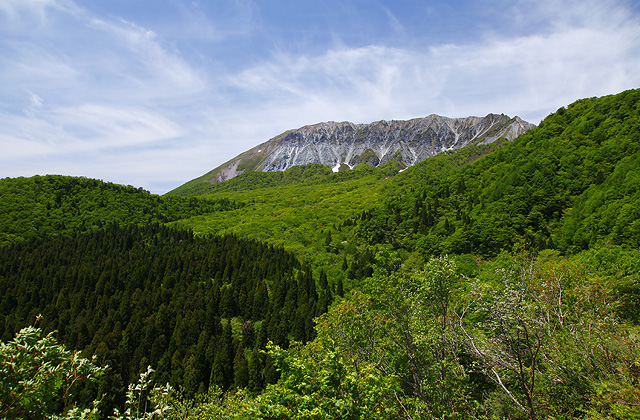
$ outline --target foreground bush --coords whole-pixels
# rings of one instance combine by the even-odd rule
[[[84,358],[76,351],[67,351],[63,346],[58,344],[52,333],[42,337],[42,330],[32,326],[18,332],[14,340],[0,344],[0,418],[11,418],[36,419],[51,418],[84,419],[97,417],[97,400],[92,407],[77,408],[73,398],[78,384],[83,381],[94,381],[105,369],[97,366],[90,360]]]

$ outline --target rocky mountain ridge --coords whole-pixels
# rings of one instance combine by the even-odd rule
[[[462,148],[471,144],[487,144],[503,137],[510,141],[535,126],[517,117],[512,118],[505,115],[489,114],[484,117],[450,118],[433,114],[423,118],[402,121],[394,120],[388,121],[384,120],[368,124],[356,124],[348,122],[325,122],[288,131],[247,151],[205,175],[208,182],[215,183],[230,179],[247,171],[284,171],[293,166],[319,163],[332,167],[334,171],[347,170],[364,162],[373,166],[382,165],[391,160],[395,160],[408,167],[443,152]]]

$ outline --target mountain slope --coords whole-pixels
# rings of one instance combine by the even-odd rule
[[[210,198],[223,198],[251,203],[241,209],[182,220],[175,223],[205,233],[229,232],[278,244],[321,267],[334,279],[349,276],[342,267],[363,261],[368,248],[393,247],[405,258],[411,254],[418,265],[421,258],[442,253],[472,253],[490,257],[516,246],[537,249],[554,248],[570,254],[605,243],[632,245],[640,243],[638,186],[638,167],[640,90],[632,90],[616,95],[580,100],[547,117],[540,125],[512,142],[495,142],[489,145],[473,146],[441,154],[413,166],[391,178],[380,173],[383,167],[358,166],[356,170],[333,173],[325,166],[323,172],[310,165],[273,173],[250,172],[219,184],[201,183],[200,194]],[[312,171],[313,177],[294,182],[293,172],[302,174]],[[198,188],[192,188],[191,193],[198,195]],[[359,171],[371,172],[357,177]]]
[[[488,144],[500,138],[511,140],[535,126],[517,117],[513,118],[503,115],[490,114],[485,117],[450,118],[434,115],[407,121],[381,121],[369,124],[362,124],[327,122],[291,130],[255,147],[197,179],[189,182],[185,186],[203,182],[216,183],[224,181],[246,172],[257,171],[263,172],[284,171],[294,166],[318,163],[331,167],[334,172],[353,168],[361,163],[378,166],[395,160],[407,168],[444,151],[456,150],[472,144]],[[171,192],[180,194],[182,186]]]
[[[347,287],[354,286],[347,279],[344,263],[356,261],[363,266],[354,270],[366,272],[368,259],[364,258],[369,245],[353,230],[360,222],[360,215],[385,205],[389,196],[394,195],[401,189],[411,189],[421,185],[427,177],[445,178],[509,143],[505,141],[499,141],[486,145],[470,146],[455,152],[443,153],[422,162],[400,173],[393,167],[399,165],[395,161],[379,167],[362,164],[353,170],[332,173],[330,168],[316,164],[294,167],[284,172],[250,172],[225,182],[216,184],[203,183],[201,188],[193,188],[188,192],[209,198],[226,199],[246,203],[244,207],[233,210],[197,216],[174,222],[176,226],[191,229],[199,234],[217,234],[228,233],[259,240],[283,247],[305,261],[311,263],[316,270],[323,268],[332,282],[342,279]]]
[[[393,242],[402,237],[403,246],[430,255],[445,253],[475,253],[490,256],[517,246],[532,249],[554,248],[570,254],[609,243],[635,247],[640,243],[640,224],[636,222],[640,214],[640,128],[640,90],[629,90],[619,94],[579,100],[549,116],[537,127],[483,159],[450,176],[440,177],[408,170],[395,178],[415,187],[415,193],[399,191],[359,226],[363,236],[374,238],[376,243]],[[381,226],[374,224],[379,220],[390,220]]]
[[[153,195],[141,188],[120,185],[87,178],[53,175],[25,178],[6,178],[0,180],[0,246],[34,237],[42,237],[46,235],[69,234],[77,230],[93,230],[115,222],[122,225],[137,224],[164,223],[207,213],[235,209],[244,205],[226,200],[204,200],[192,198]]]

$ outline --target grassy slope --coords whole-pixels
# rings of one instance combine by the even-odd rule
[[[341,268],[345,258],[350,262],[362,252],[366,242],[347,221],[353,221],[364,211],[385,205],[389,196],[414,188],[434,178],[446,177],[505,144],[501,140],[491,145],[472,146],[452,154],[435,156],[399,174],[396,162],[375,169],[364,164],[351,171],[333,173],[326,167],[312,165],[308,167],[295,167],[283,173],[250,173],[220,184],[211,185],[203,189],[182,191],[205,198],[228,199],[247,204],[245,207],[220,214],[208,214],[174,222],[175,226],[189,228],[199,234],[235,233],[240,236],[261,240],[283,247],[308,262],[317,270],[324,269],[330,280],[345,279],[346,274]]]
[[[542,249],[549,247],[570,253],[606,242],[632,245],[640,243],[640,224],[636,223],[640,209],[636,195],[638,132],[639,90],[631,90],[617,95],[581,100],[549,116],[540,125],[485,159],[470,165],[499,145],[467,148],[452,154],[429,159],[391,178],[380,167],[330,174],[327,167],[296,167],[284,173],[251,173],[220,184],[204,186],[204,190],[184,192],[210,198],[227,198],[250,204],[246,208],[216,215],[205,215],[175,223],[202,233],[231,232],[283,246],[313,264],[316,269],[326,268],[330,278],[342,275],[342,261],[366,261],[358,255],[369,244],[377,249],[394,247],[402,253],[399,257],[419,264],[421,255],[468,252],[491,256],[517,245]],[[432,219],[425,230],[416,231],[419,212],[413,211],[415,203],[428,208]],[[616,181],[604,182],[611,173],[617,174]],[[359,217],[365,209],[368,213],[363,221]]]
[[[354,253],[356,248],[341,243],[345,241],[352,242],[351,233],[346,229],[338,230],[341,223],[355,213],[375,206],[383,197],[385,187],[389,185],[391,180],[378,177],[376,173],[361,178],[329,183],[279,185],[255,190],[222,192],[204,196],[208,198],[231,198],[248,204],[243,208],[229,211],[224,214],[208,214],[174,222],[176,226],[189,228],[200,234],[234,233],[240,236],[261,240],[284,247],[306,261],[311,262],[314,267],[323,267],[331,278],[345,275],[339,268],[342,263],[342,257],[326,250],[326,239],[330,229],[332,239],[330,244],[344,246],[347,252]]]

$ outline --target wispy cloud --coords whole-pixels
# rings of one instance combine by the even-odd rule
[[[157,38],[157,34],[152,31],[122,19],[115,22],[109,22],[94,18],[88,23],[93,27],[108,34],[110,38],[116,41],[118,46],[128,52],[126,60],[116,64],[111,70],[115,73],[126,76],[137,89],[133,91],[138,95],[144,93],[143,99],[155,98],[165,96],[190,95],[203,89],[204,83],[202,76],[198,74],[197,70],[187,63],[178,50],[171,50],[160,42]]]
[[[182,58],[180,52],[163,43],[155,33],[131,22],[116,18],[98,18],[69,1],[26,1],[1,3],[0,17],[17,24],[37,19],[41,24],[36,30],[47,34],[47,38],[36,37],[32,34],[21,38],[7,36],[0,58],[4,63],[0,68],[1,87],[0,114],[0,142],[3,152],[0,158],[0,166],[4,168],[3,176],[29,175],[35,173],[47,173],[74,166],[85,167],[87,175],[122,179],[135,168],[143,167],[152,172],[153,161],[129,161],[135,150],[151,147],[150,157],[159,150],[174,148],[170,143],[189,132],[185,127],[189,118],[176,111],[190,102],[203,90],[206,83],[203,76]],[[118,174],[113,171],[114,165],[103,165],[105,157],[117,154],[129,169]],[[58,28],[51,13],[68,21],[70,28]],[[66,30],[83,36],[69,39]]]
[[[557,11],[554,2],[545,2],[537,12],[539,16],[548,18],[551,28],[543,33],[504,39],[491,33],[484,39],[462,45],[442,45],[414,50],[377,46],[332,50],[318,56],[290,56],[279,54],[271,61],[244,71],[231,79],[233,84],[248,95],[253,95],[256,102],[291,106],[290,115],[309,113],[298,119],[348,118],[360,120],[370,118],[405,118],[433,112],[462,116],[492,112],[518,114],[537,122],[557,107],[582,97],[613,93],[640,83],[640,62],[637,58],[640,45],[640,24],[623,9],[592,2],[581,2],[572,13]],[[602,12],[609,10],[612,15],[594,19],[586,12],[591,6]]]
[[[217,3],[171,0],[173,15],[154,25],[133,16],[93,12],[87,4],[65,0],[3,0],[0,9],[0,177],[52,172],[91,176],[150,188],[161,193],[205,172],[240,153],[288,129],[325,120],[368,122],[380,119],[406,119],[434,113],[451,116],[485,115],[491,111],[517,115],[536,123],[557,108],[583,97],[608,94],[640,86],[640,24],[637,13],[626,0],[540,1],[501,2],[487,12],[467,39],[461,34],[445,45],[437,38],[418,34],[423,29],[391,2],[384,2],[366,18],[379,16],[388,33],[364,45],[339,28],[349,28],[350,20],[340,21],[337,11],[324,17],[333,20],[329,36],[316,36],[321,25],[314,25],[309,35],[300,25],[289,32],[287,24],[296,25],[296,15],[275,23],[251,0],[227,0]],[[452,7],[447,3],[429,2],[430,12],[439,17],[437,7]],[[350,19],[356,8],[348,4]],[[321,38],[325,43],[306,45]],[[357,18],[358,26],[368,20]]]
[[[0,3],[0,11],[4,13],[10,20],[20,19],[26,16],[39,18],[38,19],[42,22],[46,21],[47,13],[47,9],[58,9],[62,10],[67,9],[73,9],[74,7],[73,3],[70,3],[63,0],[5,0]]]

